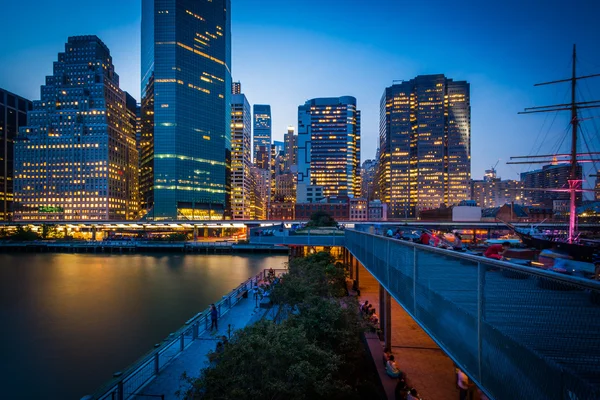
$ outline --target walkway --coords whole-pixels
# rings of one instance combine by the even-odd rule
[[[456,388],[453,362],[417,324],[402,308],[393,298],[391,302],[392,320],[392,351],[401,369],[407,375],[407,383],[418,390],[421,397],[425,400],[456,400],[459,395]],[[376,309],[379,316],[379,283],[364,267],[360,266],[359,279],[359,286],[361,293],[361,301],[368,300]]]
[[[169,365],[135,397],[137,399],[150,399],[142,395],[165,395],[165,400],[177,400],[181,399],[175,393],[179,391],[183,391],[190,387],[188,383],[181,380],[183,372],[192,377],[198,377],[202,369],[208,366],[207,354],[215,349],[217,342],[222,335],[226,335],[230,324],[232,332],[242,328],[260,318],[267,310],[255,308],[255,301],[251,297],[243,299],[220,318],[218,333],[211,334],[207,331],[202,332],[196,340],[173,360]]]

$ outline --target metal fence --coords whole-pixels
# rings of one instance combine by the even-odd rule
[[[346,230],[346,247],[474,382],[493,399],[560,399],[579,400],[600,399],[600,282],[560,274],[535,268],[526,267],[467,254],[383,237],[369,233]]]
[[[102,400],[124,400],[134,396],[175,357],[199,337],[202,332],[210,328],[210,307],[186,321],[184,326],[170,336],[155,349],[145,355],[122,372],[116,373],[114,377],[88,398]],[[242,299],[244,291],[251,291],[255,283],[265,280],[269,271],[265,270],[245,281],[215,304],[219,313],[219,317],[233,307]],[[288,270],[285,269],[273,269],[277,277]]]
[[[341,235],[314,235],[308,234],[306,235],[274,236],[251,236],[249,240],[251,244],[262,244],[285,245],[312,246],[345,246],[345,236]]]

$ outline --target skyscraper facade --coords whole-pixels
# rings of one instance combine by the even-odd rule
[[[543,166],[542,169],[521,173],[521,178],[525,191],[525,196],[531,199],[532,205],[548,207],[552,207],[553,200],[569,200],[569,193],[566,191],[552,191],[552,189],[568,189],[568,182],[570,174],[570,164],[563,163],[561,164],[552,164]],[[582,178],[582,167],[578,163],[576,172],[578,180]],[[577,193],[576,198],[578,204],[581,204],[582,198],[581,193]],[[526,190],[528,189],[548,189],[546,190]]]
[[[284,135],[284,143],[285,165],[286,171],[292,171],[292,166],[297,166],[298,162],[298,158],[297,137],[295,134],[293,127],[289,126],[286,133]]]
[[[531,201],[526,195],[524,190],[524,182],[515,180],[503,180],[495,177],[491,179],[477,180],[471,180],[471,200],[477,201],[477,205],[483,208],[490,208],[503,206],[505,204],[517,204],[527,206],[531,205]]]
[[[231,30],[230,23],[231,9],[229,0],[196,1],[192,0],[142,0],[142,72],[142,160],[141,167],[142,197],[147,213],[146,218],[154,220],[187,219],[222,219],[228,202],[228,165],[231,161],[230,119],[231,115]]]
[[[232,85],[232,95],[239,94],[241,94],[242,93],[241,88],[241,84],[238,80],[238,82],[233,82]]]
[[[13,190],[14,170],[14,141],[18,134],[19,127],[27,126],[27,112],[32,109],[32,103],[31,101],[4,90],[0,89],[0,220],[12,220],[14,194]]]
[[[271,115],[271,109],[270,105],[265,105],[255,104],[253,107],[253,123],[254,127],[253,138],[253,161],[259,168],[268,169],[270,164],[270,155],[272,138]]]
[[[361,189],[360,178],[360,112],[357,108],[355,98],[350,96],[344,96],[335,98],[318,98],[309,100],[305,104],[298,107],[298,174],[297,189],[299,198],[304,198],[304,192],[307,186],[314,185],[323,187],[323,196],[348,196],[359,197]]]
[[[138,212],[137,206],[138,178],[138,157],[135,138],[135,99],[128,100],[127,94],[119,88],[119,78],[115,71],[109,49],[97,36],[76,36],[68,38],[64,52],[58,54],[58,60],[54,62],[53,75],[46,77],[46,84],[41,87],[41,99],[33,102],[33,108],[28,114],[28,125],[20,128],[15,148],[15,201],[14,216],[16,220],[115,220],[136,219]]]
[[[442,204],[451,205],[470,198],[470,84],[464,81],[454,81],[442,75],[424,75],[386,88],[380,102],[380,151],[378,176],[381,200],[389,205],[390,218],[412,218],[417,216],[420,210],[439,208]]]
[[[362,165],[361,170],[361,197],[366,199],[370,201],[375,199],[377,195],[375,178],[378,166],[378,160],[365,160]]]
[[[251,130],[252,118],[250,106],[244,94],[241,93],[232,95],[231,138],[232,142],[231,163],[231,203],[232,219],[241,220],[246,220],[251,219],[251,211],[252,189],[251,184],[252,180],[251,173]]]
[[[267,219],[269,211],[270,193],[270,171],[252,165],[251,170],[251,219],[259,220],[263,220]]]

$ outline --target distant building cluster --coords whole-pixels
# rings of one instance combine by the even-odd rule
[[[539,170],[523,173],[520,180],[500,180],[492,167],[482,180],[471,180],[471,121],[470,84],[440,75],[422,75],[384,87],[380,105],[379,145],[375,158],[361,162],[361,113],[355,96],[311,98],[298,106],[297,130],[291,125],[283,135],[283,141],[274,140],[272,107],[268,104],[250,104],[241,82],[231,82],[231,24],[230,1],[189,2],[181,0],[150,0],[142,2],[141,98],[138,102],[120,88],[118,75],[107,46],[96,36],[70,36],[40,91],[40,99],[33,102],[0,89],[0,219],[23,221],[72,220],[145,220],[149,221],[222,220],[304,220],[317,211],[327,211],[337,219],[351,221],[374,221],[431,218],[469,200],[484,210],[502,209],[507,204],[516,216],[523,208],[562,211],[569,193],[545,191],[567,187],[568,165],[548,165]]]

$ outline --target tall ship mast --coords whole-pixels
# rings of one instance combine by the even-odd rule
[[[570,78],[535,84],[534,86],[538,86],[562,83],[571,83],[571,102],[546,106],[540,106],[527,108],[518,114],[545,113],[563,111],[571,111],[571,149],[569,154],[554,154],[530,156],[521,156],[511,157],[511,160],[518,159],[522,161],[511,161],[506,164],[548,164],[556,162],[559,158],[570,163],[570,170],[567,189],[546,189],[528,188],[524,190],[539,190],[569,192],[569,223],[568,234],[565,245],[561,246],[575,258],[589,258],[585,257],[578,257],[584,253],[590,253],[589,249],[584,249],[580,243],[577,230],[577,214],[576,205],[577,193],[590,191],[582,188],[582,180],[578,177],[577,168],[579,163],[599,162],[600,159],[594,159],[600,152],[577,153],[577,147],[579,122],[578,109],[600,108],[600,100],[577,102],[576,97],[577,80],[600,77],[600,74],[596,74],[581,76],[576,76],[576,45],[573,45],[572,64],[572,74]],[[556,246],[561,247],[558,240],[546,239],[525,234],[516,230],[525,242],[536,247],[547,248]]]

